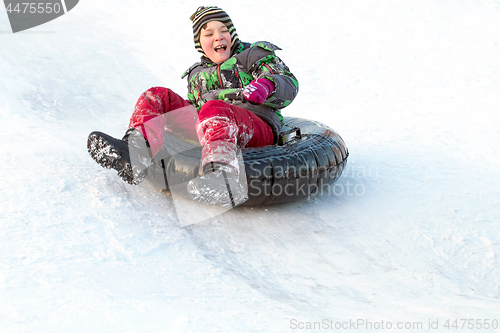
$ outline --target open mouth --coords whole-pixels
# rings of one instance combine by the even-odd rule
[[[226,51],[227,47],[226,45],[221,45],[219,46],[218,46],[214,48],[215,52],[220,53],[224,53]]]

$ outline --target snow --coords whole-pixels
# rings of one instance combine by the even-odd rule
[[[365,321],[364,325],[342,331],[380,331],[372,323],[392,323],[392,330],[412,332],[448,331],[443,324],[463,319],[500,320],[500,214],[499,127],[500,87],[500,4],[499,0],[331,1],[284,1],[218,2],[230,14],[242,41],[268,40],[284,49],[278,53],[300,81],[300,94],[283,114],[318,120],[335,128],[346,142],[350,153],[348,166],[333,193],[289,204],[264,207],[239,207],[203,222],[181,227],[171,196],[146,184],[133,187],[121,181],[113,171],[100,168],[86,152],[86,137],[95,129],[120,137],[125,131],[136,100],[150,86],[167,86],[184,95],[187,85],[179,76],[200,57],[194,48],[189,17],[200,4],[192,1],[85,1],[57,20],[13,35],[5,12],[0,13],[0,112],[2,117],[0,191],[0,325],[2,332],[255,332],[334,331],[330,328],[306,325]],[[398,330],[395,323],[422,323],[422,327]],[[440,330],[429,327],[438,320]]]

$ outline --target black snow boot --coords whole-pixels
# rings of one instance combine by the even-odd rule
[[[223,163],[211,163],[206,165],[204,175],[191,180],[187,186],[187,190],[192,200],[203,204],[212,205],[218,205],[227,208],[233,208],[243,203],[248,200],[248,193],[246,183],[246,179],[242,180],[245,175],[239,175],[237,171],[232,167]]]
[[[117,139],[101,132],[93,132],[89,135],[87,145],[88,151],[92,158],[100,165],[105,168],[111,169],[115,169],[120,177],[126,182],[132,185],[136,185],[140,183],[145,179],[146,175],[145,171],[151,162],[151,151],[147,142],[139,131],[131,128],[126,133],[122,140]]]

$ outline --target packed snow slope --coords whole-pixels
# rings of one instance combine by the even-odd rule
[[[499,0],[331,1],[220,1],[216,4],[229,12],[242,41],[268,40],[284,49],[278,53],[300,81],[300,93],[284,114],[318,120],[336,129],[346,142],[350,153],[348,166],[333,193],[283,205],[234,209],[206,221],[181,227],[171,196],[146,184],[133,187],[122,182],[113,171],[100,168],[86,153],[86,138],[91,131],[100,130],[119,137],[124,134],[137,97],[151,86],[167,86],[184,95],[187,85],[179,76],[200,57],[193,47],[190,16],[203,2],[158,0],[108,1],[84,0],[65,16],[35,28],[12,35],[6,12],[0,9],[0,113],[2,121],[0,172],[0,327],[2,332],[256,332],[333,331],[339,324],[371,322],[342,331],[375,331],[377,326],[408,332],[445,331],[446,320],[486,325],[468,331],[493,332],[495,320],[500,320],[500,157],[500,4]],[[428,329],[437,320],[440,330]]]

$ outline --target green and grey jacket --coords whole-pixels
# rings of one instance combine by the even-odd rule
[[[275,54],[275,50],[282,50],[273,44],[266,42],[257,42],[253,44],[241,43],[233,55],[225,63],[215,64],[202,55],[202,62],[196,63],[185,72],[182,78],[188,76],[188,100],[199,110],[208,100],[224,100],[249,110],[267,122],[271,127],[275,135],[275,141],[281,128],[283,120],[280,110],[290,104],[298,93],[298,82],[287,66]],[[239,93],[252,81],[258,78],[267,78],[275,84],[275,91],[263,104],[257,105],[237,99],[228,99]]]

